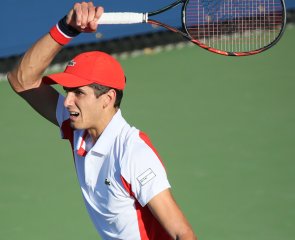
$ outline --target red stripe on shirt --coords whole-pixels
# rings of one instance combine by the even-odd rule
[[[148,134],[144,134],[146,133],[140,131],[139,133],[139,137],[150,147],[157,156],[160,161],[162,164],[164,168],[165,168],[165,167],[155,147],[153,146],[151,141],[147,135]]]
[[[158,222],[149,209],[147,205],[143,208],[136,199],[134,194],[132,190],[131,184],[127,182],[123,176],[121,176],[121,180],[123,185],[125,189],[129,194],[131,196],[135,199],[135,209],[137,214],[138,224],[141,240],[172,240],[172,239],[159,222]]]
[[[86,149],[84,149],[83,146],[84,142],[85,144],[85,148],[86,148],[86,138],[88,134],[88,131],[85,130],[84,134],[83,134],[80,146],[77,152],[78,155],[85,157],[87,153]]]

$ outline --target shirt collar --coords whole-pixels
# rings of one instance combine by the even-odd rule
[[[113,117],[96,142],[90,151],[91,152],[93,151],[99,154],[106,155],[110,149],[119,133],[121,132],[123,128],[127,123],[123,117],[122,116],[120,108]]]

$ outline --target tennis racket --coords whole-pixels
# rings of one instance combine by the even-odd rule
[[[104,13],[98,21],[98,24],[123,24],[146,23],[163,27],[176,33],[181,34],[184,38],[201,47],[211,52],[228,56],[244,56],[258,54],[274,46],[279,40],[283,34],[286,23],[286,10],[284,0],[178,0],[158,10],[146,13],[120,12]],[[173,27],[150,18],[177,6],[182,5],[181,15],[182,23],[182,28]]]

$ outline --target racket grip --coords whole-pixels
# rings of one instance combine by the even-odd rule
[[[103,13],[103,15],[99,18],[98,23],[99,24],[127,24],[146,23],[147,21],[147,14],[143,13],[125,12],[111,12],[107,13]]]

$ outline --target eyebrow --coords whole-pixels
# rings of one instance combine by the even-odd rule
[[[83,91],[80,87],[71,87],[73,88],[67,87],[63,87],[64,91],[66,91],[66,92],[78,90]]]

